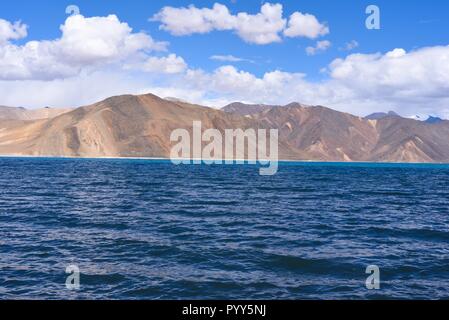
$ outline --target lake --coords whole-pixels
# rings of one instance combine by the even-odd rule
[[[258,167],[250,165],[175,165],[163,160],[13,158],[0,158],[0,299],[336,299],[430,299],[449,298],[449,165],[314,163],[290,162],[281,163],[277,175],[260,177]],[[80,289],[73,291],[66,289],[66,267],[75,264],[80,270]],[[368,290],[365,285],[369,265],[378,265],[380,272],[380,290]]]

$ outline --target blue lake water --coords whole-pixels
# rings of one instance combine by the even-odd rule
[[[135,160],[39,159],[0,158],[0,299],[347,299],[404,299],[417,298],[430,299],[449,298],[449,165],[414,165],[315,163],[282,163],[276,176],[259,176],[257,167],[248,165],[196,166],[175,166],[166,161]],[[65,288],[66,267],[72,264],[79,265],[81,290],[71,292]],[[381,290],[366,290],[367,265],[376,265],[380,268]]]

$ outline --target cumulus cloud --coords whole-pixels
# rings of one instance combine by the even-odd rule
[[[150,72],[160,73],[171,74],[181,73],[187,69],[187,65],[184,59],[174,54],[171,54],[166,57],[150,57],[143,63],[141,67],[143,71]]]
[[[420,101],[427,98],[432,99],[447,99],[449,95],[449,46],[435,46],[412,51],[407,53],[404,49],[398,48],[384,54],[353,54],[343,59],[337,59],[330,64],[330,73],[332,78],[346,85],[350,85],[361,95],[372,98],[381,97],[386,99]]]
[[[26,36],[26,27],[20,23],[3,23],[1,34],[4,42],[0,44],[0,104],[5,105],[33,107],[52,106],[74,106],[92,103],[112,95],[131,93],[153,92],[162,96],[176,97],[196,103],[217,107],[236,100],[251,103],[284,104],[295,101],[311,105],[319,104],[363,116],[369,112],[393,110],[403,115],[418,114],[431,114],[449,118],[449,46],[438,46],[418,49],[410,52],[399,48],[384,53],[364,54],[355,53],[333,61],[327,67],[327,77],[320,81],[310,81],[304,73],[272,69],[260,76],[227,64],[211,71],[193,69],[180,57],[175,54],[155,53],[151,51],[166,49],[166,44],[154,40],[144,32],[133,32],[129,26],[113,16],[88,18],[80,16],[69,17],[61,28],[62,36],[54,40],[29,41],[20,46],[13,41]],[[216,55],[214,60],[234,62],[242,58]],[[331,45],[325,41],[318,41],[314,48],[314,53]]]
[[[213,30],[233,30],[235,22],[235,17],[231,15],[227,7],[223,5],[216,3],[212,9],[206,8],[196,8],[193,4],[188,7],[177,8],[168,6],[162,8],[160,12],[153,16],[151,20],[163,22],[159,29],[167,31],[174,35],[179,36],[189,35],[195,33],[207,33]]]
[[[193,90],[207,89],[207,97],[217,97],[229,101],[247,101],[254,100],[257,95],[257,100],[270,102],[275,100],[279,100],[279,97],[286,94],[285,90],[291,88],[292,84],[303,82],[304,74],[298,73],[290,73],[277,70],[265,73],[262,77],[258,77],[252,73],[237,69],[236,67],[230,65],[226,65],[216,69],[212,72],[206,72],[202,70],[188,70],[185,76],[185,85]]]
[[[288,24],[288,28],[284,30],[284,35],[288,37],[306,37],[312,39],[325,35],[329,33],[329,27],[326,25],[319,22],[317,18],[313,15],[309,14],[304,14],[300,12],[294,12],[290,17]]]
[[[10,40],[17,40],[23,38],[27,36],[27,25],[23,24],[19,21],[12,23],[3,19],[0,19],[0,45]]]
[[[84,73],[72,78],[47,81],[0,81],[0,104],[8,105],[41,106],[66,106],[92,103],[111,95],[129,93],[139,93],[152,92],[163,97],[168,96],[214,107],[220,107],[229,102],[242,101],[249,103],[286,104],[295,101],[311,105],[322,105],[359,115],[365,115],[372,112],[393,110],[403,115],[420,115],[433,114],[449,119],[449,46],[438,46],[407,52],[402,49],[396,49],[386,53],[366,54],[352,54],[344,58],[334,60],[328,67],[328,78],[318,82],[309,80],[305,74],[275,70],[267,72],[259,76],[229,65],[222,66],[212,71],[187,68],[183,72],[167,74],[163,77],[140,70],[136,76],[130,75],[128,71],[117,71],[117,73],[95,72],[91,75]],[[150,70],[164,73],[168,69]],[[168,60],[177,61],[177,55]]]
[[[296,12],[290,17],[289,26],[287,29],[287,19],[283,18],[283,6],[280,4],[273,4],[267,3],[263,4],[259,13],[253,14],[242,12],[233,15],[225,5],[215,3],[211,9],[207,8],[198,8],[193,5],[178,8],[167,6],[161,9],[151,20],[161,22],[160,29],[167,31],[176,36],[183,36],[197,33],[202,34],[216,30],[221,31],[234,31],[240,38],[249,43],[262,45],[282,41],[282,33],[289,37],[305,37],[313,39],[325,34],[329,33],[329,28],[318,21],[314,15]]]
[[[283,8],[281,4],[271,4],[267,3],[263,5],[259,14],[253,15],[243,12],[238,14],[236,18],[236,31],[239,36],[247,42],[258,44],[268,44],[274,42],[280,42],[281,40],[279,33],[285,28],[286,20],[282,18]]]
[[[1,27],[1,37],[7,41],[0,44],[0,79],[7,80],[26,80],[31,79],[50,80],[58,78],[65,78],[79,74],[83,69],[101,66],[110,63],[119,62],[141,54],[146,54],[151,51],[165,50],[167,43],[154,41],[149,35],[142,32],[134,33],[127,23],[120,22],[116,15],[86,18],[81,15],[75,15],[68,18],[65,23],[60,27],[62,34],[60,38],[54,40],[30,41],[22,45],[16,45],[9,40],[26,37],[26,26],[19,23],[13,25],[0,22]]]
[[[86,18],[80,15],[75,15],[70,17],[66,20],[65,24],[61,26],[62,36],[56,43],[60,48],[58,48],[74,62],[89,63],[106,60],[107,61],[127,57],[141,50],[164,50],[167,44],[160,42],[156,42],[148,35],[142,32],[134,33],[127,23],[120,22],[116,15],[110,15],[106,17],[96,17]]]
[[[206,89],[208,93],[207,97],[220,97],[228,101],[238,100],[255,103],[282,104],[297,101],[312,105],[320,104],[359,115],[363,115],[375,111],[386,111],[393,110],[403,115],[416,114],[435,114],[449,119],[449,50],[449,46],[436,46],[407,52],[403,49],[395,49],[385,53],[367,54],[352,54],[343,59],[336,59],[328,66],[329,78],[319,82],[310,82],[304,74],[285,72],[278,70],[266,73],[260,77],[231,66],[223,66],[210,73],[198,70],[188,70],[184,87],[189,87],[193,90]]]
[[[314,47],[310,46],[306,48],[306,54],[310,56],[315,55],[318,53],[326,51],[331,46],[331,42],[327,40],[322,40],[324,41],[318,41]]]
[[[354,102],[363,100],[369,102],[373,105],[377,102],[378,106],[393,106],[391,109],[405,115],[412,114],[436,114],[449,119],[449,62],[449,46],[435,46],[407,52],[403,49],[399,48],[383,54],[353,54],[343,59],[337,59],[330,66],[330,74],[333,80],[346,87],[351,87]]]

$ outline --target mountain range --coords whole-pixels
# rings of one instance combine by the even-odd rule
[[[337,161],[414,162],[449,162],[449,121],[444,120],[427,122],[404,118],[392,113],[365,117],[360,117],[321,106],[306,106],[295,102],[285,106],[253,105],[234,103],[219,110],[189,103],[174,99],[163,99],[151,94],[137,96],[131,95],[116,96],[88,106],[70,109],[57,109],[47,108],[36,110],[17,108],[0,107],[0,155],[31,156],[104,157],[168,157],[173,144],[170,140],[170,134],[175,129],[184,128],[191,132],[193,121],[201,121],[203,129],[216,128],[222,132],[226,129],[271,128],[279,130],[279,154],[281,159],[298,160]]]
[[[388,111],[390,112],[379,112],[373,113],[365,117],[365,119],[372,120],[379,120],[388,117],[400,117],[397,113],[393,111]]]

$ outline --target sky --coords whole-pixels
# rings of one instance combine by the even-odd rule
[[[377,0],[367,1],[291,0],[275,1],[245,0],[197,1],[109,0],[33,1],[0,1],[0,105],[32,107],[72,107],[90,104],[114,95],[153,93],[163,97],[172,97],[217,108],[234,101],[283,105],[294,101],[310,105],[322,105],[361,116],[374,112],[392,110],[406,117],[433,115],[449,119],[449,2],[445,0]],[[368,29],[365,22],[372,12],[365,12],[369,4],[379,8],[379,29]]]

